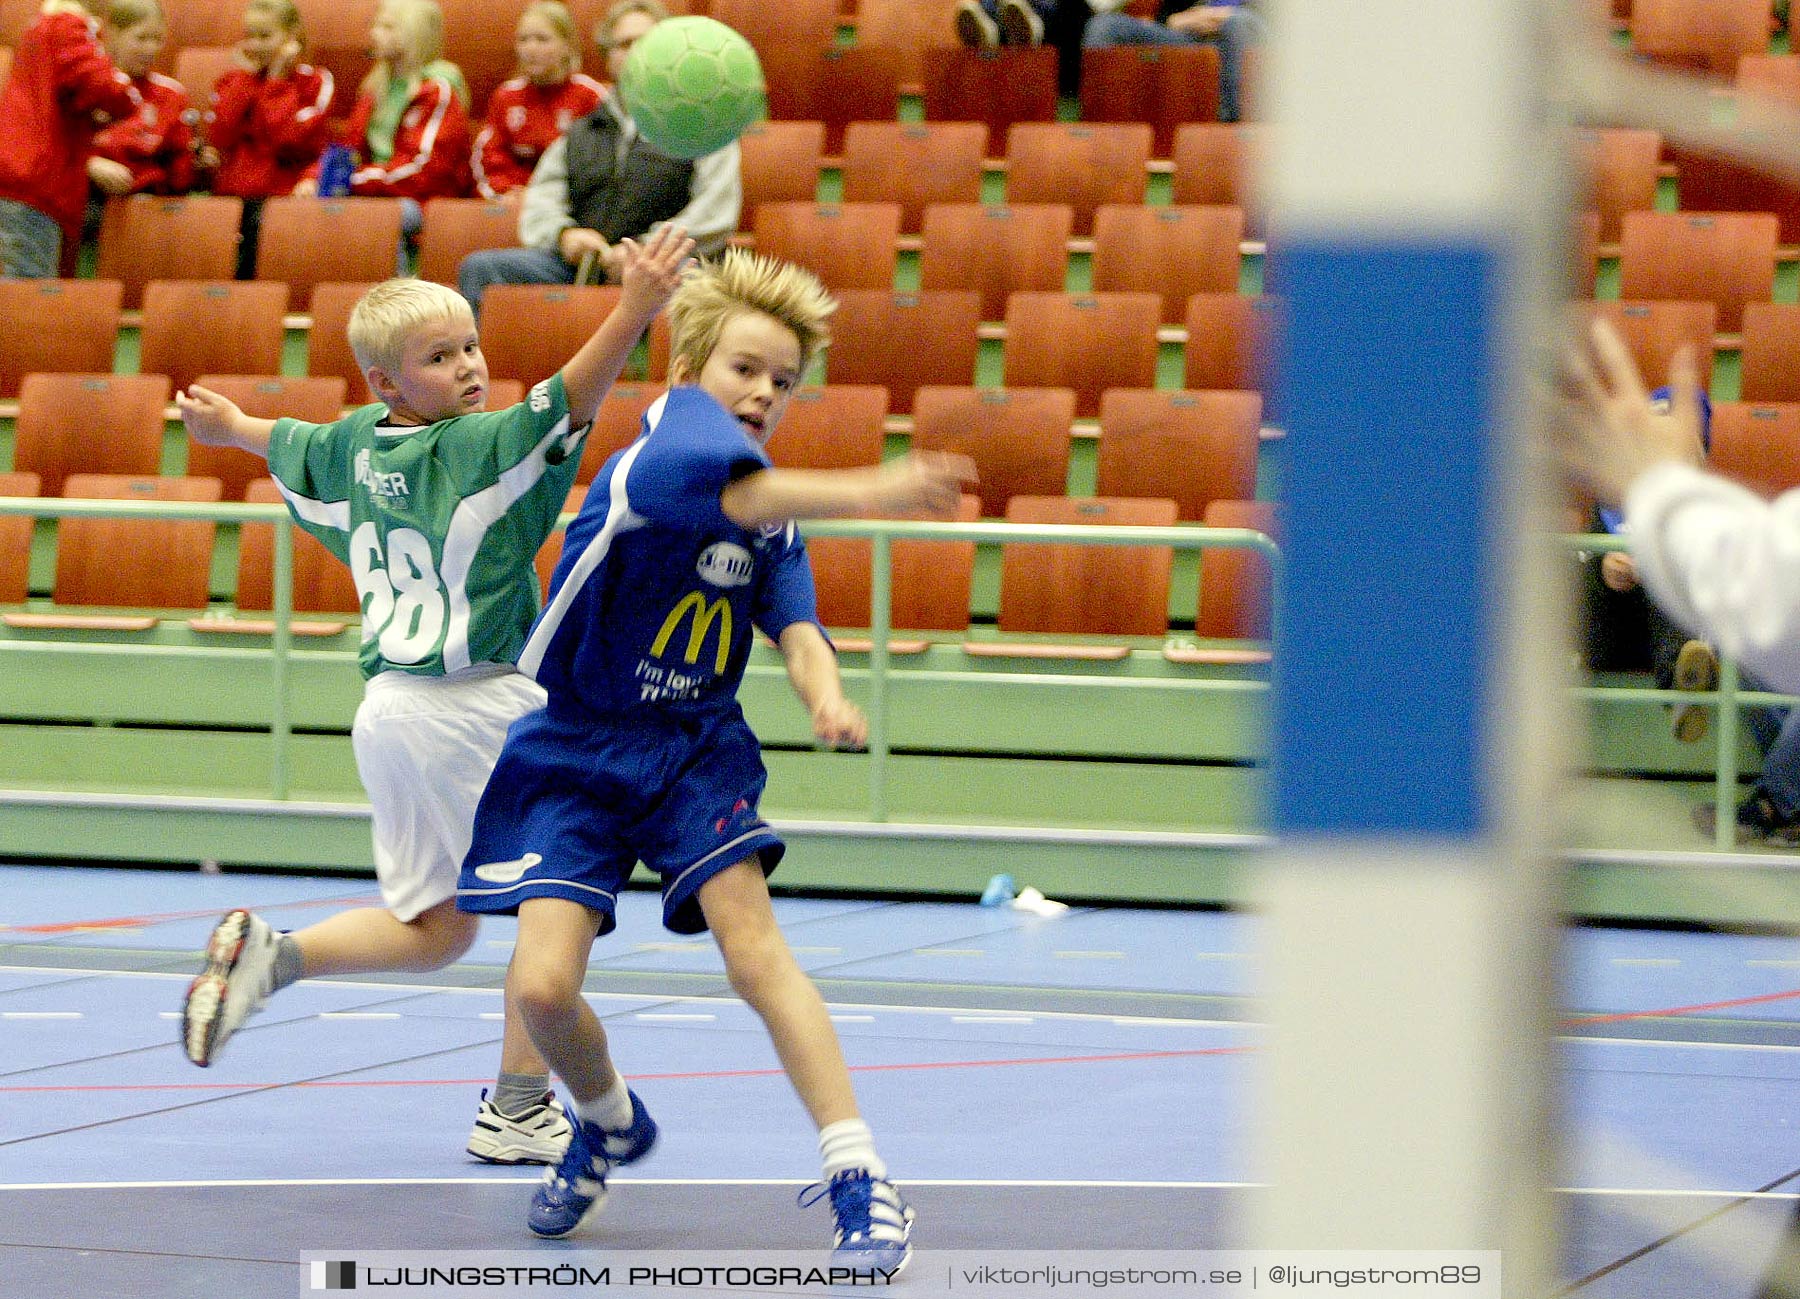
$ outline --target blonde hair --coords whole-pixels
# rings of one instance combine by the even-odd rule
[[[565,46],[563,70],[565,76],[571,75],[580,69],[581,50],[575,22],[569,8],[560,0],[535,0],[521,12],[515,33],[521,28],[527,19],[534,18],[544,23]]]
[[[360,89],[380,99],[394,80],[400,80],[410,85],[416,83],[423,68],[441,57],[443,40],[443,13],[436,0],[382,0],[376,16],[387,15],[399,32],[402,53],[397,60],[377,60]]]
[[[253,14],[265,17],[296,41],[304,54],[307,46],[302,17],[293,0],[247,0],[245,11],[246,17]]]
[[[156,0],[110,0],[105,9],[104,20],[109,27],[116,31],[127,31],[153,18],[166,24],[163,12]]]
[[[691,376],[697,376],[715,349],[726,322],[745,312],[761,312],[794,332],[801,351],[799,373],[804,374],[814,358],[830,342],[827,321],[838,305],[814,273],[791,263],[733,248],[716,260],[692,268],[670,302],[671,360],[681,359]]]
[[[657,0],[617,0],[599,21],[594,30],[594,41],[603,51],[610,48],[613,31],[620,20],[631,13],[642,13],[651,18],[654,23],[660,23],[671,16],[668,10]]]
[[[473,313],[467,301],[455,290],[435,282],[411,278],[393,278],[372,286],[354,305],[347,324],[347,338],[361,370],[380,369],[391,375],[399,371],[407,338],[421,326]]]

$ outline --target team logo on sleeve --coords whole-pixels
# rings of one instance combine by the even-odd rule
[[[699,577],[708,584],[718,587],[735,587],[747,584],[753,575],[754,561],[749,551],[735,543],[721,542],[708,547],[700,556],[696,566]]]
[[[515,883],[533,868],[542,863],[543,859],[540,854],[529,852],[517,860],[482,864],[475,867],[472,874],[486,882],[501,884]]]

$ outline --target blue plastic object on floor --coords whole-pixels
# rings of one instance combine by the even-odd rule
[[[1013,878],[1008,874],[1001,873],[991,877],[980,899],[980,905],[987,907],[998,907],[1008,905],[1015,897],[1015,888]]]

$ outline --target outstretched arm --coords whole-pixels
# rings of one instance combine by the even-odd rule
[[[247,416],[235,403],[222,395],[195,384],[185,392],[176,394],[175,402],[186,429],[196,442],[206,445],[232,446],[267,458],[275,421]]]
[[[624,253],[623,293],[619,304],[562,370],[572,428],[579,428],[591,422],[605,393],[618,378],[639,338],[677,288],[694,243],[679,228],[665,227],[648,237],[641,246],[629,239],[623,241]]]
[[[956,508],[963,483],[976,481],[975,465],[967,456],[931,452],[910,454],[877,466],[847,470],[810,470],[766,469],[733,482],[721,495],[721,506],[727,517],[746,530],[806,517],[825,518],[870,513],[903,513],[915,511],[949,514]]]
[[[832,747],[861,748],[867,741],[867,721],[860,708],[843,695],[836,655],[817,626],[809,622],[793,623],[780,634],[779,647],[784,658],[790,682],[810,716],[815,738]]]
[[[1554,423],[1559,450],[1573,471],[1605,499],[1622,500],[1636,570],[1651,598],[1680,624],[1708,636],[1776,689],[1800,689],[1800,493],[1790,492],[1770,504],[1740,485],[1699,469],[1698,392],[1691,357],[1677,358],[1674,419],[1653,415],[1628,352],[1609,326],[1597,321],[1591,355],[1583,348],[1571,348]]]

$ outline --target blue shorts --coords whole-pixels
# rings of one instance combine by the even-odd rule
[[[677,934],[696,934],[706,929],[696,894],[706,880],[747,857],[758,856],[766,876],[786,852],[783,842],[759,816],[758,803],[767,779],[758,742],[739,712],[697,721],[617,724],[589,717],[556,716],[546,709],[527,714],[513,724],[476,811],[471,847],[458,880],[457,907],[467,912],[512,914],[530,897],[571,899],[601,915],[601,935],[615,928],[615,899],[639,859],[662,877],[664,925]]]

